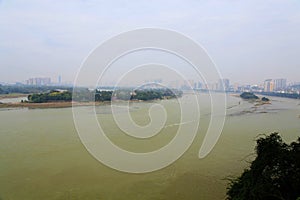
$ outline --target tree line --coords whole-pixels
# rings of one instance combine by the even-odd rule
[[[52,91],[45,93],[38,93],[30,95],[28,95],[28,101],[31,103],[44,103],[49,102],[66,101],[72,101],[72,93],[69,91],[60,91],[52,90]]]
[[[28,102],[33,103],[44,103],[48,102],[69,101],[94,101],[101,102],[115,100],[140,100],[145,101],[152,100],[165,99],[169,99],[183,96],[182,95],[182,92],[178,90],[162,89],[148,89],[130,90],[128,89],[112,91],[113,90],[99,90],[91,91],[87,89],[81,88],[75,92],[69,91],[65,91],[51,90],[50,92],[42,93],[38,93],[32,94],[28,96]]]
[[[39,86],[21,85],[1,85],[0,83],[0,94],[9,94],[13,93],[28,94],[38,93],[42,93],[57,89],[59,87],[57,86]],[[60,89],[68,90],[71,91],[72,89],[71,87],[59,86]]]

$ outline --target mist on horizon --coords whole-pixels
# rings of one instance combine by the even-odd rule
[[[79,0],[66,2],[58,1],[5,1],[0,1],[0,68],[5,72],[0,74],[0,82],[6,82],[11,83],[24,81],[34,77],[50,77],[54,83],[61,77],[62,81],[72,83],[80,66],[88,56],[90,52],[103,42],[112,37],[125,31],[146,27],[155,27],[177,31],[191,38],[204,47],[221,72],[222,77],[228,78],[232,83],[249,84],[261,84],[265,79],[286,78],[290,83],[299,81],[300,63],[298,57],[300,50],[300,16],[299,12],[300,2],[291,0],[287,1],[282,0],[272,1],[198,1],[150,1],[126,2],[121,1],[107,2],[99,2],[91,0],[83,1]],[[186,70],[188,66],[167,55],[157,55],[179,69]],[[128,65],[134,66],[137,61],[129,58],[122,63],[117,64],[112,74],[120,72]],[[149,56],[146,52],[143,58]],[[190,80],[194,78],[191,72]],[[151,59],[156,60],[155,54]]]

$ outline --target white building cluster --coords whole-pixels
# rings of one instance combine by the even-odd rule
[[[51,83],[51,78],[47,77],[39,78],[40,77],[36,78],[31,78],[27,80],[26,81],[26,85],[30,85],[41,86],[50,85]]]
[[[283,91],[286,89],[287,85],[287,79],[268,79],[264,81],[264,92]]]

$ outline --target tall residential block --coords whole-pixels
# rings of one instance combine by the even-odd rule
[[[274,90],[274,83],[272,79],[266,79],[264,82],[264,92],[273,92]]]

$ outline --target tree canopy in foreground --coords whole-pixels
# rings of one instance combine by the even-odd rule
[[[294,142],[290,144],[286,144],[282,139],[278,133],[272,133],[271,135],[259,138],[257,141],[256,152],[257,156],[248,169],[244,170],[241,176],[235,179],[231,180],[227,192],[227,199],[232,200],[298,200],[300,196],[300,137]]]

